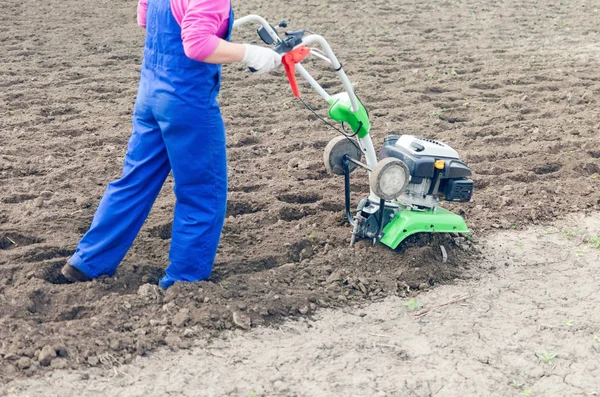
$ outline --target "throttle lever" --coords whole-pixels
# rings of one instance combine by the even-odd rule
[[[282,58],[282,62],[283,64],[294,95],[296,98],[300,98],[300,94],[298,85],[295,74],[295,65],[305,59],[310,53],[310,48],[305,46],[301,46],[297,48],[284,54]]]

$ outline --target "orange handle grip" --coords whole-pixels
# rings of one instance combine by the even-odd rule
[[[300,94],[298,85],[296,80],[295,73],[295,64],[300,62],[307,57],[310,52],[310,49],[304,46],[301,46],[285,54],[282,58],[282,62],[283,64],[294,95],[296,98],[300,98]]]

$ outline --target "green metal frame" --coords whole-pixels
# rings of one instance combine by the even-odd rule
[[[367,111],[363,105],[358,99],[359,108],[356,112],[352,112],[352,107],[351,102],[347,93],[344,92],[330,97],[329,102],[330,107],[329,112],[330,117],[334,120],[347,123],[351,128],[354,133],[356,133],[359,138],[363,138],[370,133],[371,125]]]
[[[423,232],[432,233],[447,233],[451,232],[458,233],[466,233],[470,232],[463,218],[456,214],[438,206],[436,210],[420,211],[413,211],[406,209],[400,211],[395,215],[394,219],[387,224],[383,231],[383,236],[380,241],[385,245],[395,250],[401,242],[408,237],[414,234]]]

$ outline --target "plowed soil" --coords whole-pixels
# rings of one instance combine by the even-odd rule
[[[67,285],[58,272],[89,225],[105,185],[120,174],[137,86],[144,32],[135,25],[135,0],[82,2],[50,0],[44,2],[5,0],[0,5],[0,53],[0,114],[0,381],[53,368],[124,364],[160,345],[185,349],[192,337],[234,327],[247,328],[293,316],[309,316],[320,307],[336,307],[394,295],[403,296],[477,271],[478,250],[462,237],[426,236],[412,240],[397,252],[363,242],[349,250],[350,229],[343,219],[343,180],[327,175],[321,161],[323,147],[335,135],[293,98],[281,70],[267,77],[252,76],[238,66],[225,66],[221,103],[228,130],[230,185],[228,215],[213,275],[208,282],[175,286],[164,294],[154,287],[167,262],[173,204],[172,179],[168,180],[146,224],[115,277],[78,285]],[[447,207],[462,213],[477,235],[495,229],[521,229],[532,223],[548,222],[567,213],[595,211],[599,207],[600,142],[597,97],[600,92],[598,11],[594,2],[514,1],[415,2],[373,1],[284,2],[260,0],[251,5],[233,2],[238,16],[256,12],[274,22],[286,16],[291,28],[307,28],[328,38],[373,118],[373,138],[378,148],[388,133],[425,135],[451,144],[473,169],[477,192],[472,203]],[[332,74],[318,62],[308,61],[306,65],[331,92],[341,89]],[[354,203],[369,190],[365,173],[353,173]],[[235,41],[257,41],[252,28],[244,28],[234,34]],[[317,97],[304,85],[305,98],[324,114]],[[439,245],[448,249],[449,261],[443,265]],[[58,358],[47,361],[44,352],[54,351]]]
[[[296,318],[271,327],[261,327],[248,331],[226,331],[211,339],[195,338],[192,349],[175,352],[162,348],[147,357],[139,357],[130,365],[45,372],[34,378],[17,379],[6,386],[7,396],[40,397],[78,397],[83,389],[87,394],[125,397],[174,395],[181,396],[290,396],[298,397],[329,396],[486,397],[593,396],[598,394],[600,382],[600,325],[598,318],[600,276],[596,265],[600,260],[599,243],[591,244],[590,233],[600,232],[600,212],[590,216],[574,215],[550,225],[536,225],[523,230],[505,230],[491,234],[480,241],[486,260],[473,278],[443,285],[421,293],[411,300],[394,296],[356,307],[320,310],[310,318]]]

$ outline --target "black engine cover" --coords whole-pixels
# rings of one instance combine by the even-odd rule
[[[446,186],[442,187],[445,194],[445,201],[464,202],[469,202],[472,197],[474,186],[474,182],[470,179],[451,179],[445,181],[445,185]]]

